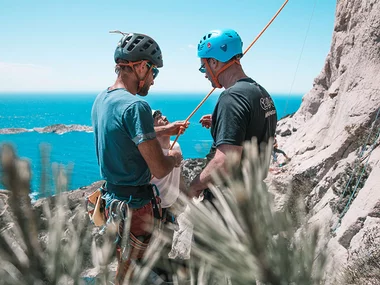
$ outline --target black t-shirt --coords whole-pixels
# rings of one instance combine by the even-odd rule
[[[263,142],[267,143],[270,137],[274,137],[277,121],[277,113],[272,99],[265,89],[250,78],[244,78],[237,81],[234,85],[222,92],[215,107],[212,117],[211,134],[213,138],[214,142],[208,158],[212,158],[217,147],[224,144],[241,146],[245,140],[251,140],[252,137],[256,137],[259,145]]]

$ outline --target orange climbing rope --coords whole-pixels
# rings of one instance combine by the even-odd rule
[[[278,15],[282,10],[288,2],[290,0],[286,0],[282,5],[280,8],[268,23],[245,50],[243,53],[244,56],[248,51],[255,43],[261,36],[271,24]],[[185,125],[190,119],[197,111],[203,104],[208,98],[215,90],[216,88],[214,87],[205,97],[185,120]],[[172,149],[174,145],[177,141],[180,135],[180,133],[178,133],[178,134],[170,148],[170,150]]]

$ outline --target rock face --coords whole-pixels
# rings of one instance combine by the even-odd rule
[[[272,184],[276,199],[281,202],[283,195],[277,186],[285,187],[291,184],[295,193],[302,196],[307,203],[310,224],[326,226],[334,232],[335,237],[329,235],[324,242],[328,244],[329,259],[331,272],[326,272],[327,284],[333,283],[333,271],[338,272],[355,258],[353,254],[364,241],[367,231],[380,233],[380,190],[380,149],[379,145],[380,105],[380,0],[353,0],[351,1],[337,1],[335,24],[331,48],[322,71],[314,81],[313,88],[304,97],[300,108],[295,114],[280,121],[277,132],[279,145],[293,160],[283,169],[285,174],[277,174],[272,176]]]
[[[199,158],[197,159],[188,159],[184,160],[181,167],[182,167],[182,171],[186,185],[189,185],[192,180],[200,173],[202,172],[202,170],[206,165],[207,160],[205,159]]]

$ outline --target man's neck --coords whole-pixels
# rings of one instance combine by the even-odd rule
[[[136,95],[137,91],[136,87],[134,88],[130,87],[133,86],[134,86],[131,81],[132,80],[128,80],[128,78],[122,78],[122,75],[119,75],[116,80],[115,83],[108,89],[111,90],[123,88],[127,90],[130,93],[134,95]]]
[[[245,78],[249,77],[245,74],[240,65],[232,65],[232,66],[220,74],[219,78],[218,78],[221,85],[226,89],[232,86],[239,80]]]

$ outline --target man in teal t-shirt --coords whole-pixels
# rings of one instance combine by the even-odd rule
[[[96,150],[101,176],[107,182],[106,186],[107,192],[115,194],[117,199],[124,200],[129,200],[129,193],[123,189],[123,186],[139,186],[149,184],[151,176],[150,170],[138,148],[139,144],[156,138],[152,117],[149,112],[151,110],[148,103],[130,93],[124,88],[108,89],[99,94],[96,99],[93,108],[92,114],[95,137]],[[144,199],[133,197],[128,205],[132,208],[138,208],[150,202],[150,199]]]
[[[141,259],[149,243],[154,224],[152,199],[153,193],[150,183],[151,177],[163,178],[175,167],[179,167],[183,156],[177,151],[170,151],[168,155],[164,155],[156,136],[150,107],[147,102],[134,95],[146,96],[158,73],[158,68],[163,66],[161,50],[158,45],[153,39],[146,35],[134,33],[124,34],[119,42],[114,55],[117,77],[116,82],[97,96],[92,109],[92,122],[94,131],[96,152],[102,178],[106,181],[103,198],[106,200],[105,219],[114,214],[112,206],[117,202],[132,208],[130,231],[130,237],[127,237],[130,248],[127,258],[120,253],[124,251],[118,242],[117,249],[118,266],[115,284],[122,284],[132,260]],[[174,135],[184,130],[188,125],[177,121],[164,129],[159,130],[162,135]],[[120,225],[119,233],[123,233],[123,220]]]

